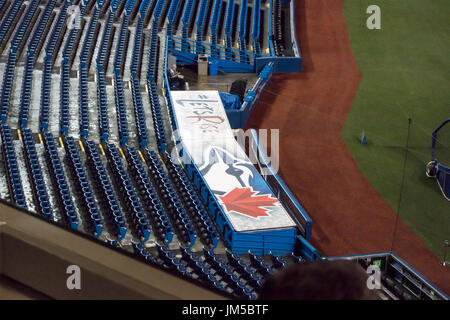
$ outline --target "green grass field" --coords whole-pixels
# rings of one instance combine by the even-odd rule
[[[442,195],[436,182],[425,176],[425,166],[431,159],[431,133],[442,121],[450,117],[450,1],[443,0],[344,0],[344,10],[353,51],[363,77],[344,128],[341,133],[358,165],[364,175],[395,211],[399,208],[400,215],[424,242],[441,259],[444,251],[443,241],[450,238],[450,203]],[[366,12],[367,6],[377,4],[381,9],[381,30],[369,30],[366,26],[366,21],[369,16]],[[405,174],[404,189],[399,203],[408,129],[408,116],[412,119]],[[368,141],[368,145],[361,145],[359,140],[364,129]],[[445,146],[450,144],[450,134],[447,141],[441,141]],[[446,160],[450,166],[450,159]]]

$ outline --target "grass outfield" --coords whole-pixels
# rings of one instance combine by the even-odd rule
[[[450,203],[443,196],[435,180],[425,177],[425,166],[431,159],[431,132],[444,120],[450,117],[450,5],[449,0],[344,0],[344,10],[353,51],[363,77],[341,135],[347,144],[361,171],[394,210],[398,211],[408,129],[408,116],[412,119],[405,174],[404,188],[400,203],[400,215],[432,251],[441,259],[444,251],[443,241],[450,238]],[[369,16],[366,12],[367,6],[377,4],[381,9],[381,30],[368,30],[365,22]],[[369,143],[363,146],[359,142],[363,129]],[[450,139],[444,143],[450,145]],[[450,166],[450,159],[446,160]]]

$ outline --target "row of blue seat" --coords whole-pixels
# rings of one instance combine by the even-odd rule
[[[19,117],[19,124],[20,128],[26,128],[28,124],[29,110],[31,99],[31,91],[33,75],[34,63],[34,56],[32,52],[28,52],[26,57],[25,68],[22,81],[22,87],[20,100]]]
[[[142,38],[142,34],[144,23],[144,22],[143,18],[139,16],[138,20],[136,24],[135,34],[133,35],[135,36],[134,41],[132,55],[130,68],[131,76],[132,78],[136,78],[141,61],[141,54]]]
[[[3,9],[7,2],[7,0],[0,0],[0,11],[3,10]]]
[[[234,271],[231,267],[226,267],[224,263],[219,263],[219,259],[217,256],[211,260],[218,262],[215,266],[215,268],[209,263],[207,263],[206,256],[204,261],[202,260],[195,254],[187,248],[181,247],[182,260],[186,262],[189,269],[192,269],[192,272],[198,275],[200,279],[212,285],[221,290],[226,291],[230,289],[232,293],[240,297],[250,299],[257,299],[253,288],[249,287],[245,281],[242,281],[240,277],[235,275]],[[215,254],[211,253],[209,256],[214,257]],[[217,275],[221,275],[218,279]]]
[[[157,146],[160,153],[164,152],[167,148],[167,143],[166,134],[163,121],[159,99],[158,90],[155,82],[149,81],[148,86],[150,99],[150,103],[155,134],[157,142]]]
[[[40,111],[39,121],[40,125],[40,132],[46,132],[48,128],[49,123],[50,107],[51,83],[52,71],[52,60],[50,56],[50,58],[46,57],[44,61],[41,85]]]
[[[167,33],[168,35],[172,35],[173,30],[173,26],[174,22],[178,7],[180,3],[180,0],[172,0],[170,4],[170,5],[167,17],[168,24],[167,25]],[[223,0],[219,0],[221,1]]]
[[[68,15],[67,10],[70,5],[72,5],[72,1],[70,0],[68,1],[64,1],[60,9],[57,20],[50,34],[50,37],[47,43],[45,50],[47,58],[52,58],[54,53],[55,48],[64,26],[66,19]],[[80,1],[80,7],[81,13],[84,12],[85,6],[83,5],[83,1]]]
[[[248,0],[241,0],[240,4],[239,21],[238,31],[239,35],[239,46],[240,58],[240,62],[245,63],[250,63],[248,55],[246,53],[246,49],[247,17],[247,12]]]
[[[86,164],[91,172],[91,176],[93,179],[94,185],[94,189],[98,191],[99,195],[98,197],[104,218],[107,225],[109,234],[114,236],[116,241],[121,241],[127,232],[127,228],[123,214],[107,172],[100,157],[96,146],[92,140],[88,140],[85,144],[86,155],[87,159]]]
[[[25,161],[28,171],[28,175],[34,198],[34,202],[36,207],[36,211],[43,216],[49,220],[53,220],[53,214],[45,181],[44,180],[40,162],[36,149],[35,144],[32,133],[31,129],[26,128],[22,132],[24,151],[25,156],[24,157]]]
[[[238,274],[234,268],[227,262],[214,253],[214,251],[210,249],[203,248],[203,256],[207,264],[215,271],[213,276],[220,276],[220,280],[224,282],[229,289],[234,293],[239,296],[244,296],[250,299],[256,299],[255,293],[261,288],[262,284],[262,279],[256,280],[250,277],[251,281],[245,280],[242,275]],[[254,290],[249,290],[249,287],[253,289]],[[249,278],[247,275],[245,278]]]
[[[33,34],[30,41],[28,45],[28,50],[23,78],[22,83],[22,87],[20,104],[19,117],[19,124],[20,128],[26,128],[28,124],[30,102],[31,98],[31,89],[32,85],[34,64],[35,56],[35,51],[41,41],[42,35],[45,29],[50,18],[56,3],[56,0],[50,0],[46,5],[37,26],[34,30]]]
[[[203,40],[203,26],[205,19],[206,11],[208,3],[208,0],[200,0],[196,24],[197,24],[196,37],[197,42],[198,40],[198,45],[196,46],[197,54],[203,54],[205,50],[201,43]]]
[[[88,106],[89,97],[88,88],[88,75],[89,71],[88,66],[88,61],[92,47],[93,40],[97,26],[101,9],[102,8],[95,4],[89,23],[79,56],[79,70],[78,74],[79,78],[79,109],[80,107],[79,116],[80,136],[83,141],[88,138],[90,125]],[[104,134],[105,127],[104,124],[104,120],[107,120],[107,116],[100,111],[104,109],[104,105],[107,104],[106,100],[102,99],[99,95],[106,97],[106,88],[99,84],[105,80],[103,76],[97,72],[97,96],[98,106],[99,128],[102,141],[106,141]],[[106,126],[106,130],[109,130],[109,126]]]
[[[2,143],[1,149],[2,149],[3,162],[4,162],[9,191],[11,202],[21,207],[26,209],[27,206],[22,183],[20,176],[13,140],[9,126],[0,124],[0,127]]]
[[[37,9],[39,6],[40,0],[32,0],[28,5],[26,10],[25,15],[16,31],[11,42],[11,49],[13,50],[17,50],[20,46],[22,42],[26,32]]]
[[[180,248],[182,259],[187,265],[191,271],[188,271],[188,275],[192,276],[194,274],[202,280],[206,280],[208,279],[205,279],[210,277],[216,279],[211,273],[208,269],[204,262],[188,248],[182,247],[180,247]]]
[[[224,29],[225,33],[225,44],[227,48],[231,48],[232,46],[232,40],[231,33],[232,31],[234,14],[235,2],[234,0],[228,0],[226,13]]]
[[[0,43],[3,43],[3,41],[6,35],[10,29],[14,20],[15,20],[18,13],[23,4],[24,0],[16,0],[18,1],[13,1],[9,8],[9,9],[1,23],[0,28]]]
[[[88,138],[89,130],[89,115],[88,92],[88,72],[87,67],[80,67],[78,71],[79,75],[79,95],[78,99],[79,103],[79,119],[80,137],[83,141]]]
[[[153,13],[154,15],[154,19],[158,22],[161,15],[163,8],[164,8],[165,0],[157,0],[157,2]]]
[[[251,264],[250,265],[255,268],[257,272],[263,276],[263,277],[271,274],[274,272],[271,266],[270,266],[266,263],[262,257],[255,255],[250,252],[249,253],[250,260]]]
[[[137,186],[144,205],[152,221],[153,229],[155,231],[156,235],[163,243],[168,244],[172,241],[174,233],[173,227],[172,226],[156,191],[138,155],[137,150],[133,147],[128,147],[127,149],[126,158],[128,162],[128,167]]]
[[[88,60],[92,45],[93,40],[97,26],[98,21],[101,8],[98,8],[98,6],[94,6],[94,10],[91,16],[87,31],[84,40],[80,54],[79,58],[80,62],[80,67],[86,66],[87,64],[87,60]]]
[[[154,264],[158,264],[157,259],[151,255],[147,249],[146,250],[145,245],[139,242],[133,242],[132,244],[134,253],[137,255]]]
[[[182,51],[187,51],[188,44],[186,40],[187,39],[189,38],[189,23],[191,16],[193,8],[194,2],[194,0],[186,0],[186,1],[183,13],[182,22],[183,23],[182,30]]]
[[[100,236],[103,230],[103,220],[96,202],[90,183],[75,142],[74,138],[70,136],[64,137],[64,145],[68,161],[67,162],[72,174],[74,184],[76,188],[75,192],[80,200],[82,217],[83,217],[84,226],[84,230],[92,234],[96,237]]]
[[[239,274],[241,274],[242,279],[243,279],[248,282],[250,286],[254,287],[258,287],[261,283],[262,281],[262,277],[258,276],[258,274],[248,265],[245,262],[239,255],[233,253],[227,249],[226,250],[226,254],[228,262]]]
[[[120,73],[115,73],[114,78],[115,105],[116,107],[117,120],[119,140],[120,146],[122,147],[126,146],[129,138],[128,123],[126,111],[127,108],[125,98],[123,85],[123,81]]]
[[[45,49],[46,54],[44,58],[44,62],[41,86],[40,112],[39,123],[40,132],[45,133],[48,129],[49,124],[50,106],[52,72],[54,51],[68,15],[67,12],[68,7],[72,4],[72,0],[68,1],[63,1],[57,20],[53,27]],[[84,10],[83,1],[80,1],[80,7],[83,12]]]
[[[286,259],[285,259],[281,256],[271,255],[272,263],[272,267],[276,269],[281,269],[287,266],[288,263]]]
[[[106,80],[105,73],[98,69],[97,72],[97,106],[98,110],[99,132],[99,136],[101,143],[107,142],[110,134],[109,127],[109,122],[108,105],[106,89]]]
[[[283,38],[282,17],[282,9],[281,0],[273,0],[272,19],[272,39],[274,46],[275,56],[284,56],[285,47]]]
[[[177,232],[177,236],[181,241],[189,246],[194,245],[197,237],[195,230],[189,217],[185,211],[179,198],[162,165],[161,161],[155,152],[147,149],[144,153],[145,159],[150,171],[149,172],[150,177],[152,177],[160,193],[162,199],[165,203],[167,211],[171,215],[172,225]]]
[[[133,102],[134,112],[136,124],[136,131],[140,148],[145,149],[148,145],[148,132],[145,118],[146,119],[143,105],[141,93],[140,82],[138,78],[132,78],[131,81],[132,96]]]
[[[151,233],[151,226],[148,218],[144,211],[136,191],[127,172],[124,167],[118,151],[114,144],[108,144],[106,154],[110,168],[118,190],[122,194],[120,198],[125,212],[128,216],[128,223],[131,228],[131,232],[135,238],[144,243],[147,241]]]
[[[154,21],[152,25],[150,37],[149,54],[148,58],[147,75],[147,81],[151,81],[156,82],[157,80],[158,58],[159,44],[158,31],[157,33],[158,28],[158,24]]]
[[[219,242],[219,235],[214,224],[210,218],[208,213],[204,208],[201,201],[184,171],[181,166],[175,163],[169,153],[165,151],[164,158],[166,159],[165,163],[170,177],[177,188],[181,197],[185,204],[185,206],[193,221],[197,226],[201,238],[208,247],[215,248]]]
[[[261,0],[254,0],[253,3],[253,15],[252,28],[253,50],[256,56],[260,55],[261,53],[261,49],[259,39],[260,35],[261,13]]]
[[[69,62],[63,61],[61,65],[60,84],[60,108],[59,119],[60,135],[65,137],[68,133],[70,121],[69,117],[70,117],[69,111],[70,103],[70,69]]]
[[[96,64],[97,62],[97,69],[101,69],[106,72],[106,70],[103,70],[109,42],[110,41],[112,25],[114,20],[115,13],[111,10],[109,10],[105,25],[102,36],[99,48],[97,55]]]
[[[10,101],[11,96],[14,77],[14,73],[16,64],[16,52],[11,50],[8,56],[8,60],[6,64],[6,68],[5,68],[3,77],[2,88],[0,99],[1,103],[0,107],[1,109],[1,122],[6,123],[9,111]]]
[[[156,245],[158,253],[158,257],[161,261],[160,265],[161,264],[162,264],[171,269],[177,271],[183,275],[189,276],[185,266],[182,261],[178,258],[169,250],[167,246],[156,243]]]
[[[67,226],[73,229],[78,229],[79,221],[70,190],[58,152],[54,138],[51,132],[46,132],[43,136],[43,140],[46,151],[47,164],[52,183],[53,185],[54,195],[58,203],[63,223]]]
[[[131,14],[135,4],[136,0],[124,0],[122,1],[126,1],[125,6],[125,12],[127,13],[125,13],[128,17]]]
[[[122,70],[123,58],[127,32],[128,30],[128,25],[129,19],[128,15],[124,14],[122,17],[121,28],[120,26],[120,31],[116,47],[115,55],[114,60],[114,70],[116,74],[118,73],[120,74]]]
[[[89,118],[88,95],[88,71],[86,66],[80,63],[78,71],[79,81],[78,91],[79,95],[78,97],[79,107],[79,131],[81,140],[85,140],[89,133]],[[62,67],[70,70],[70,61],[73,54],[75,43],[79,29],[74,25],[69,31],[62,53],[63,58],[62,63]],[[88,2],[84,6],[83,1],[80,1],[79,8],[79,16],[73,19],[82,19]],[[70,76],[66,75],[69,84]],[[71,22],[76,24],[80,21],[71,21]]]
[[[72,55],[74,46],[78,31],[78,29],[74,28],[69,30],[62,52],[63,62],[67,63],[69,62]]]
[[[54,9],[56,2],[56,0],[49,0],[46,5],[37,26],[34,30],[33,34],[30,41],[28,45],[28,52],[34,54],[36,49],[38,46],[48,22]]]
[[[246,42],[245,42],[247,19],[247,12],[248,0],[241,0],[240,3],[239,21],[238,23],[239,43],[239,48],[242,50],[246,50]]]
[[[145,16],[148,8],[152,0],[142,0],[142,1],[140,5],[139,10],[140,16],[144,19]]]
[[[212,58],[217,58],[218,54],[217,49],[217,44],[218,40],[217,35],[217,31],[222,4],[223,0],[214,0],[213,9],[210,23],[211,39],[211,52]]]

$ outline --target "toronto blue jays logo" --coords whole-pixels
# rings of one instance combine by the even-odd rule
[[[278,199],[274,198],[271,191],[266,184],[252,163],[235,157],[227,151],[217,146],[212,146],[206,149],[204,165],[199,169],[213,192],[227,210],[255,219],[259,217],[270,216],[269,212],[271,207],[277,207],[279,203]]]

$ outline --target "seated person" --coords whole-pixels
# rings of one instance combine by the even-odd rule
[[[173,64],[171,68],[168,71],[168,77],[171,89],[181,89],[181,90],[185,89],[186,85],[186,81],[184,80],[184,76],[180,74],[177,68],[176,64]]]

